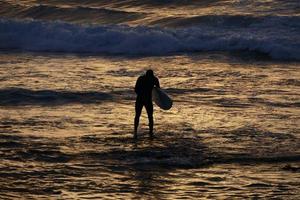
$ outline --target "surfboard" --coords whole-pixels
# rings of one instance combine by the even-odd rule
[[[171,98],[168,96],[166,92],[165,92],[160,88],[154,87],[152,91],[152,99],[155,103],[158,106],[162,109],[165,110],[169,110],[172,106],[173,102]]]

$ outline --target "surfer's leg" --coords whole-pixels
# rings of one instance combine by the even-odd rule
[[[135,103],[135,112],[134,127],[134,138],[138,137],[137,136],[137,131],[139,123],[139,119],[142,111],[143,105],[143,103],[139,100],[137,99]]]
[[[152,138],[153,135],[153,124],[154,126],[153,117],[153,106],[152,102],[150,102],[145,105],[148,117],[149,123],[149,133]]]

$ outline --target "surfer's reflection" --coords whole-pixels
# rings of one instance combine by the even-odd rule
[[[138,78],[135,87],[135,92],[137,95],[135,105],[135,109],[134,130],[134,138],[137,138],[137,131],[139,123],[139,119],[142,111],[143,106],[145,106],[147,112],[149,123],[149,134],[152,138],[153,134],[153,113],[152,92],[153,86],[160,87],[158,78],[154,76],[154,74],[152,70],[147,70],[146,73]]]

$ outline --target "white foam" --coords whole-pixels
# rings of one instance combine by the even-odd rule
[[[163,55],[171,53],[183,52],[206,51],[229,51],[244,50],[255,51],[267,54],[276,59],[300,60],[300,28],[295,25],[289,27],[285,27],[283,22],[278,26],[276,21],[271,20],[243,28],[214,27],[202,25],[192,27],[172,29],[168,28],[140,27],[133,27],[116,25],[106,26],[78,25],[61,22],[46,22],[34,20],[12,20],[0,19],[0,48],[8,50],[12,49],[33,51],[62,52],[75,52],[119,54],[134,55]]]

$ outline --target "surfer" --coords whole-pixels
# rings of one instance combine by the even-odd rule
[[[153,70],[147,70],[145,74],[139,77],[136,82],[135,88],[135,92],[137,95],[135,105],[135,109],[134,130],[134,138],[137,138],[137,131],[139,123],[139,119],[142,111],[143,106],[145,106],[147,112],[149,123],[149,134],[151,138],[153,135],[153,111],[152,94],[152,90],[154,86],[160,88],[160,86],[158,78],[154,76]]]

